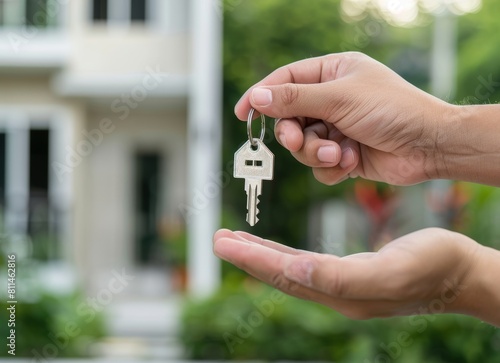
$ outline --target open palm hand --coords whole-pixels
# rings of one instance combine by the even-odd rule
[[[291,295],[317,302],[330,307],[351,318],[360,319],[420,313],[433,306],[439,307],[440,311],[429,312],[461,312],[462,301],[467,299],[469,279],[474,272],[474,264],[479,245],[472,240],[460,234],[436,228],[431,228],[415,232],[394,240],[377,252],[363,253],[341,257],[298,250],[243,232],[234,232],[227,230],[219,230],[214,237],[214,250],[217,255],[239,267],[258,279]]]

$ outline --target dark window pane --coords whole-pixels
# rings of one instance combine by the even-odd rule
[[[0,133],[0,201],[1,215],[3,215],[4,205],[5,207],[5,177],[6,155],[6,135],[4,132]]]
[[[28,25],[42,28],[47,26],[48,24],[47,0],[26,0],[25,14],[26,18],[26,24]]]
[[[28,233],[32,239],[34,248],[33,253],[33,257],[43,260],[55,258],[57,254],[57,239],[50,233],[49,188],[49,147],[50,137],[49,130],[30,130],[29,155],[29,199],[28,222]]]
[[[137,253],[136,258],[139,263],[146,264],[161,262],[164,256],[159,234],[158,230],[159,220],[158,212],[161,188],[160,183],[160,170],[161,158],[158,153],[141,153],[136,156],[135,198],[136,248]]]
[[[131,0],[131,20],[134,21],[145,21],[146,19],[146,0]]]
[[[41,193],[47,193],[48,189],[49,153],[49,130],[30,130],[30,169],[29,167],[30,192]]]
[[[107,12],[108,6],[108,1],[106,0],[93,0],[93,20],[96,21],[107,20],[108,16],[108,10]]]

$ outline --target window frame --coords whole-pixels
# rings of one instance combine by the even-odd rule
[[[27,11],[28,11],[29,1],[34,2],[34,5],[38,5],[41,3],[36,0],[17,0],[13,1],[0,1],[0,28],[26,27],[31,28],[35,28],[40,30],[51,29],[49,30],[60,28],[64,21],[66,5],[58,0],[44,0],[46,4],[44,9],[42,9],[42,14],[45,18],[45,23],[42,25],[37,25],[33,24],[29,21]],[[39,10],[35,10],[33,13],[35,16]],[[50,16],[52,12],[54,15]]]
[[[13,106],[0,103],[0,131],[6,134],[5,159],[5,193],[6,197],[4,201],[3,229],[0,233],[17,238],[24,238],[29,235],[29,222],[30,208],[26,207],[19,212],[16,208],[17,204],[29,205],[30,199],[29,167],[30,169],[29,150],[30,143],[29,136],[31,130],[44,129],[49,130],[48,161],[49,166],[48,183],[48,202],[57,208],[57,211],[49,209],[49,227],[56,225],[55,238],[57,245],[57,251],[46,257],[50,260],[66,260],[71,257],[72,242],[71,219],[67,217],[71,209],[71,201],[73,197],[73,181],[71,176],[62,179],[58,178],[53,167],[54,163],[65,157],[65,147],[72,144],[73,136],[73,127],[70,114],[66,109],[60,107],[29,105]],[[15,133],[20,144],[16,145],[12,138]],[[14,167],[17,171],[12,173]]]
[[[151,22],[150,16],[151,12],[150,8],[154,3],[150,0],[144,0],[145,5],[144,16],[144,20],[136,19],[132,18],[132,0],[107,0],[107,19],[94,19],[94,1],[88,2],[89,6],[89,15],[91,23],[95,25],[104,24],[110,27],[128,28],[132,25],[141,25],[148,26]]]

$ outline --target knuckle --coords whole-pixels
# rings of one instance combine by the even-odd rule
[[[292,83],[289,83],[284,85],[281,93],[281,100],[284,106],[288,106],[294,104],[297,100],[299,96],[299,89],[297,85]]]
[[[281,134],[285,133],[286,129],[286,127],[284,127],[284,122],[280,120],[274,124],[274,136],[279,140],[277,141],[281,143],[279,137]]]
[[[420,262],[417,261],[405,260],[405,262],[397,261],[390,261],[386,265],[388,266],[384,276],[381,277],[383,283],[379,283],[379,293],[382,298],[401,301],[408,301],[419,297],[421,289],[419,284],[415,284],[415,271],[419,271],[420,267]]]
[[[347,287],[342,277],[341,270],[339,267],[336,272],[330,276],[326,283],[325,288],[325,293],[336,298],[342,299],[345,295]]]
[[[314,166],[320,164],[321,164],[317,156],[318,149],[318,145],[314,145],[316,144],[312,142],[305,142],[303,146],[302,151],[306,164],[306,165],[310,166]]]
[[[419,289],[416,287],[414,281],[408,276],[412,276],[413,272],[419,269],[417,265],[415,269],[409,270],[405,268],[395,269],[395,273],[398,273],[398,275],[393,274],[391,278],[387,280],[386,286],[384,288],[380,293],[387,297],[392,297],[397,296],[399,300],[405,301],[406,300],[410,300],[418,296]]]
[[[293,291],[293,286],[294,284],[289,280],[280,272],[272,276],[271,281],[271,285],[276,288],[282,291],[289,291],[289,290]]]

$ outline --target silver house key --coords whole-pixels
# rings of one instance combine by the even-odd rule
[[[248,116],[247,131],[249,140],[234,153],[234,178],[245,178],[245,189],[247,196],[247,214],[246,221],[253,227],[258,221],[258,215],[259,211],[257,207],[262,190],[262,180],[272,180],[274,172],[274,155],[265,145],[262,140],[265,134],[265,116],[261,114],[262,128],[260,138],[253,138],[251,132],[251,123],[253,118],[254,110],[252,107]]]

